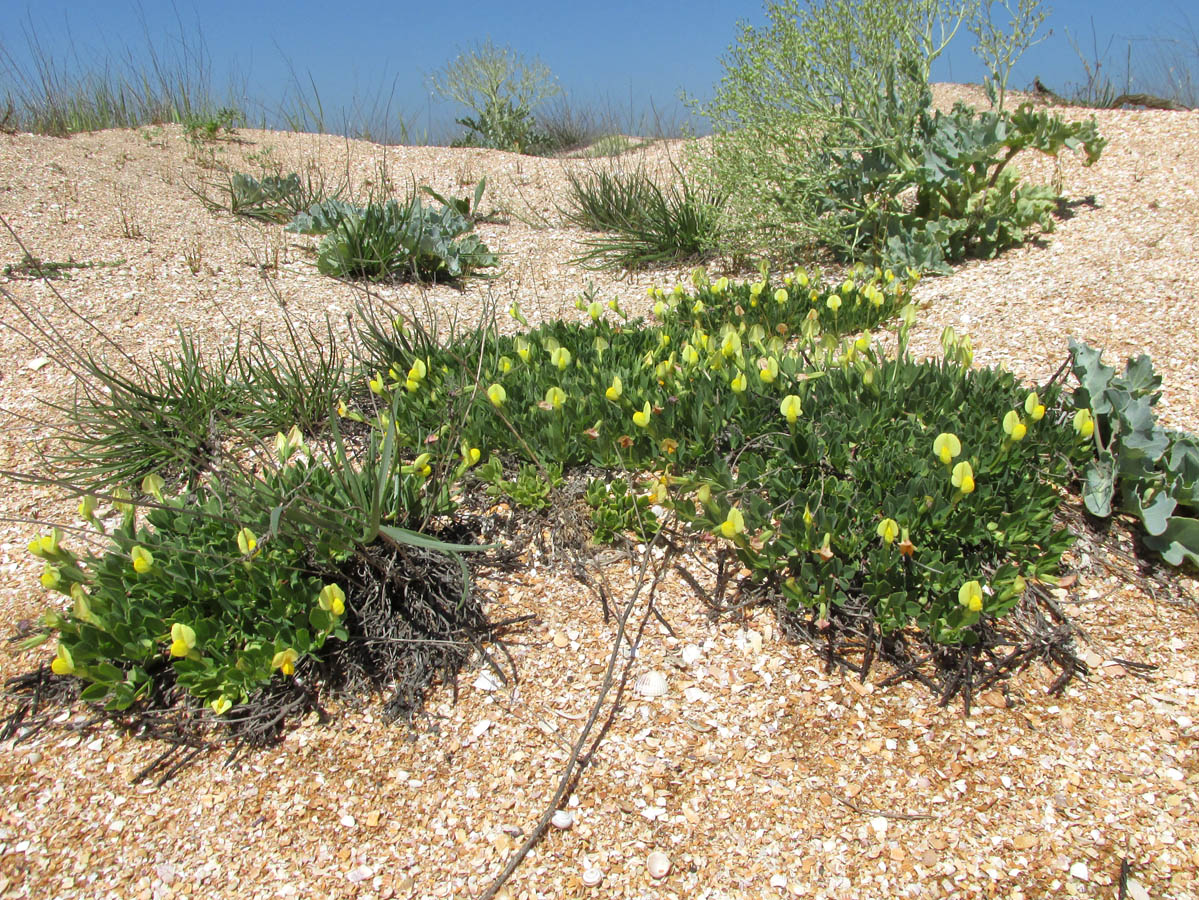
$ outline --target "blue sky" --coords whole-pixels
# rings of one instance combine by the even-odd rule
[[[304,82],[314,80],[327,111],[356,101],[404,115],[416,130],[445,128],[460,110],[430,98],[425,78],[461,50],[486,37],[547,63],[570,96],[582,105],[600,105],[635,126],[654,106],[668,125],[687,116],[677,99],[680,89],[702,98],[710,95],[721,74],[720,58],[735,37],[737,21],[764,22],[762,4],[753,0],[583,3],[446,0],[411,2],[281,0],[148,3],[140,6],[128,0],[96,0],[90,4],[45,0],[32,4],[10,1],[0,5],[0,41],[6,53],[23,63],[31,26],[45,52],[65,62],[73,52],[85,63],[143,55],[149,41],[168,58],[179,44],[179,33],[201,34],[218,83],[233,71],[248,87],[247,94],[274,111],[295,74]],[[1092,20],[1100,54],[1107,48],[1107,69],[1122,82],[1126,49],[1132,41],[1133,68],[1148,73],[1172,48],[1162,40],[1186,40],[1179,50],[1199,69],[1199,13],[1187,18],[1184,4],[1171,1],[1128,4],[1119,0],[1058,0],[1045,23],[1053,34],[1024,57],[1013,73],[1012,86],[1023,87],[1037,74],[1053,87],[1083,79],[1082,67],[1067,39],[1067,30],[1092,54]],[[963,33],[934,71],[935,80],[980,81],[983,71],[971,52],[972,36]]]

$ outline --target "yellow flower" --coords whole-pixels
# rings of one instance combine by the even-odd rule
[[[226,695],[223,695],[211,701],[210,706],[216,716],[222,715],[232,707],[232,701]]]
[[[948,465],[961,453],[962,449],[959,439],[953,433],[941,433],[935,439],[933,445],[933,451],[944,464]]]
[[[634,412],[632,417],[635,425],[643,428],[647,428],[650,422],[652,411],[651,404],[647,401],[642,410]]]
[[[498,361],[498,367],[502,375],[510,372],[514,363],[508,356],[502,356]]]
[[[40,582],[46,589],[51,590],[57,589],[61,583],[61,576],[59,571],[56,567],[46,564],[40,577]]]
[[[518,303],[514,302],[508,310],[510,316],[528,329],[529,323],[522,313]]]
[[[611,385],[606,389],[605,394],[607,399],[614,402],[618,401],[622,394],[623,390],[622,381],[618,375],[613,377]]]
[[[798,284],[802,287],[806,287],[809,283],[809,277],[807,271],[801,268],[797,270],[794,277]]]
[[[598,322],[602,315],[603,308],[601,303],[597,301],[592,301],[587,307],[587,312],[593,321]]]
[[[551,364],[555,366],[560,370],[565,370],[569,365],[571,361],[571,355],[569,350],[562,347],[557,347],[551,354],[550,358]]]
[[[54,674],[61,675],[67,675],[74,674],[75,668],[72,655],[66,645],[59,641],[56,651],[56,655],[51,664],[51,669]]]
[[[707,483],[700,485],[696,492],[696,498],[701,504],[705,505],[710,502],[711,496],[711,487]]]
[[[726,290],[729,284],[729,279],[726,277],[721,277],[711,287],[712,292],[716,294],[721,294]]]
[[[278,457],[282,463],[286,463],[293,453],[304,448],[303,435],[297,426],[293,425],[286,434],[277,431],[275,438],[275,445]]]
[[[545,402],[555,411],[561,409],[566,399],[566,394],[560,387],[552,386],[547,391],[545,397]]]
[[[331,613],[335,616],[341,616],[345,610],[345,594],[338,584],[325,584],[318,595],[318,604],[321,609]]]
[[[893,519],[885,517],[879,525],[876,531],[877,535],[888,545],[894,542],[899,534],[899,527],[897,522]]]
[[[170,656],[178,658],[186,657],[196,647],[196,636],[194,630],[189,626],[179,622],[172,624],[171,631],[172,642],[170,646]]]
[[[159,503],[163,502],[162,488],[164,487],[165,483],[164,479],[156,473],[150,473],[143,478],[141,488],[144,493],[154,497]]]
[[[1020,419],[1019,415],[1015,410],[1011,410],[1005,416],[1002,423],[1003,430],[1010,438],[1013,442],[1017,442],[1021,440],[1025,437],[1027,431],[1027,427]]]
[[[786,303],[789,296],[787,290],[784,288],[778,288],[774,294],[774,298],[780,305]]]
[[[678,447],[678,442],[671,438],[663,438],[660,444],[660,448],[662,452],[668,455],[675,453]]]
[[[740,510],[733,506],[729,511],[724,522],[718,526],[718,533],[725,538],[732,539],[736,536],[745,532],[745,527],[744,518]]]
[[[729,358],[740,355],[741,351],[741,341],[738,333],[730,328],[726,333],[721,344],[721,352],[724,357]]]
[[[373,378],[368,381],[368,385],[371,392],[381,396],[384,392],[384,387],[385,383],[382,375],[380,372],[376,372]]]
[[[777,359],[771,357],[759,359],[759,377],[762,382],[768,384],[772,383],[777,379],[779,372],[779,365]]]
[[[337,415],[343,418],[348,416],[350,411],[349,408],[344,399],[339,399],[337,407]]]
[[[89,596],[86,588],[80,583],[71,584],[70,594],[74,601],[73,611],[76,618],[89,623],[95,623],[95,618],[90,607]]]
[[[841,307],[842,303],[841,297],[836,294],[831,294],[826,301],[826,305],[829,310],[836,312]]]
[[[731,389],[736,393],[740,393],[745,391],[747,386],[747,381],[743,373],[738,372],[731,381],[730,384]]]
[[[61,529],[54,527],[50,534],[35,539],[29,543],[28,550],[33,555],[46,560],[51,560],[59,556],[59,543],[62,537]]]
[[[781,413],[792,426],[795,423],[802,412],[801,400],[797,395],[789,394],[781,401],[780,408]]]
[[[249,556],[255,553],[257,546],[257,542],[256,537],[249,528],[244,527],[238,531],[236,538],[239,550],[243,556]]]
[[[807,503],[805,507],[803,515],[803,520],[806,527],[810,528],[814,522],[814,517]]]
[[[139,574],[145,574],[151,570],[154,564],[152,553],[141,546],[134,546],[130,552],[134,570]]]
[[[981,611],[983,603],[983,593],[979,582],[975,580],[971,580],[964,583],[959,590],[959,603],[973,613]]]
[[[1030,392],[1026,399],[1024,406],[1025,411],[1033,421],[1039,421],[1044,417],[1046,410],[1045,406],[1040,401],[1036,392]]]
[[[1073,427],[1080,437],[1086,439],[1091,437],[1094,431],[1094,421],[1089,409],[1083,408],[1078,410],[1073,418]]]
[[[871,335],[869,331],[865,332],[856,339],[853,346],[859,352],[864,352],[869,349],[871,340]]]
[[[668,308],[664,301],[658,300],[654,305],[652,309],[654,316],[661,321],[665,319]]]
[[[975,488],[975,483],[971,466],[969,462],[964,461],[954,466],[951,476],[951,483],[960,490],[962,494],[967,494],[973,492]]]
[[[295,670],[295,664],[298,660],[299,656],[298,652],[292,648],[288,648],[273,655],[271,664],[273,669],[279,669],[284,676],[290,676],[294,674]]]
[[[757,298],[761,294],[765,287],[765,281],[759,281],[751,284],[750,287],[750,293],[752,298]]]
[[[492,404],[498,408],[506,401],[506,391],[499,383],[490,385],[486,392],[488,398]]]
[[[95,518],[95,511],[97,507],[97,499],[91,495],[85,495],[81,500],[77,509],[79,515],[84,521],[93,522]]]
[[[699,360],[699,353],[689,342],[683,346],[682,355],[683,361],[689,365],[696,365]]]
[[[477,464],[481,458],[481,450],[477,446],[463,449],[463,460],[468,468]]]
[[[855,286],[854,279],[850,278],[843,283],[841,287],[841,294],[847,295],[852,292]]]
[[[696,299],[693,304],[692,309],[693,314],[698,315],[702,314],[705,308],[705,306],[702,300]]]
[[[523,362],[528,362],[531,350],[529,343],[524,337],[517,337],[514,343],[516,352]]]

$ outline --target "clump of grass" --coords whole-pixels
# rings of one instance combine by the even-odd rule
[[[55,58],[32,27],[27,29],[24,59],[0,42],[0,106],[5,129],[60,136],[112,128],[128,128],[161,123],[217,123],[218,130],[228,113],[242,119],[242,114],[229,103],[217,101],[207,49],[199,29],[183,29],[182,22],[171,44],[177,49],[168,54],[159,49],[163,44],[149,41],[138,55],[128,48],[122,56],[105,58],[93,63]]]
[[[719,231],[719,213],[724,201],[721,195],[695,186],[679,171],[679,181],[662,188],[642,168],[627,172],[597,172],[587,176],[570,173],[567,206],[563,212],[568,221],[583,229],[605,233],[583,243],[587,250],[577,258],[578,262],[600,268],[638,268],[709,257],[716,251]]]

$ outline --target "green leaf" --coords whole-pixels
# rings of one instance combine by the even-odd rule
[[[1087,469],[1085,483],[1083,487],[1083,499],[1087,510],[1097,517],[1104,518],[1111,516],[1111,505],[1115,487],[1115,459],[1109,451],[1103,450]]]

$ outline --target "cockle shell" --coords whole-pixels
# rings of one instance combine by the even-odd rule
[[[570,811],[563,809],[559,809],[554,812],[550,823],[555,827],[563,830],[568,829],[573,825],[574,819],[573,815]]]
[[[658,671],[650,671],[638,677],[634,683],[634,691],[641,696],[649,698],[662,696],[667,693],[668,687],[665,675]]]
[[[659,851],[654,851],[648,855],[646,864],[648,874],[655,879],[660,879],[665,877],[670,872],[671,866],[671,861],[665,854]]]

